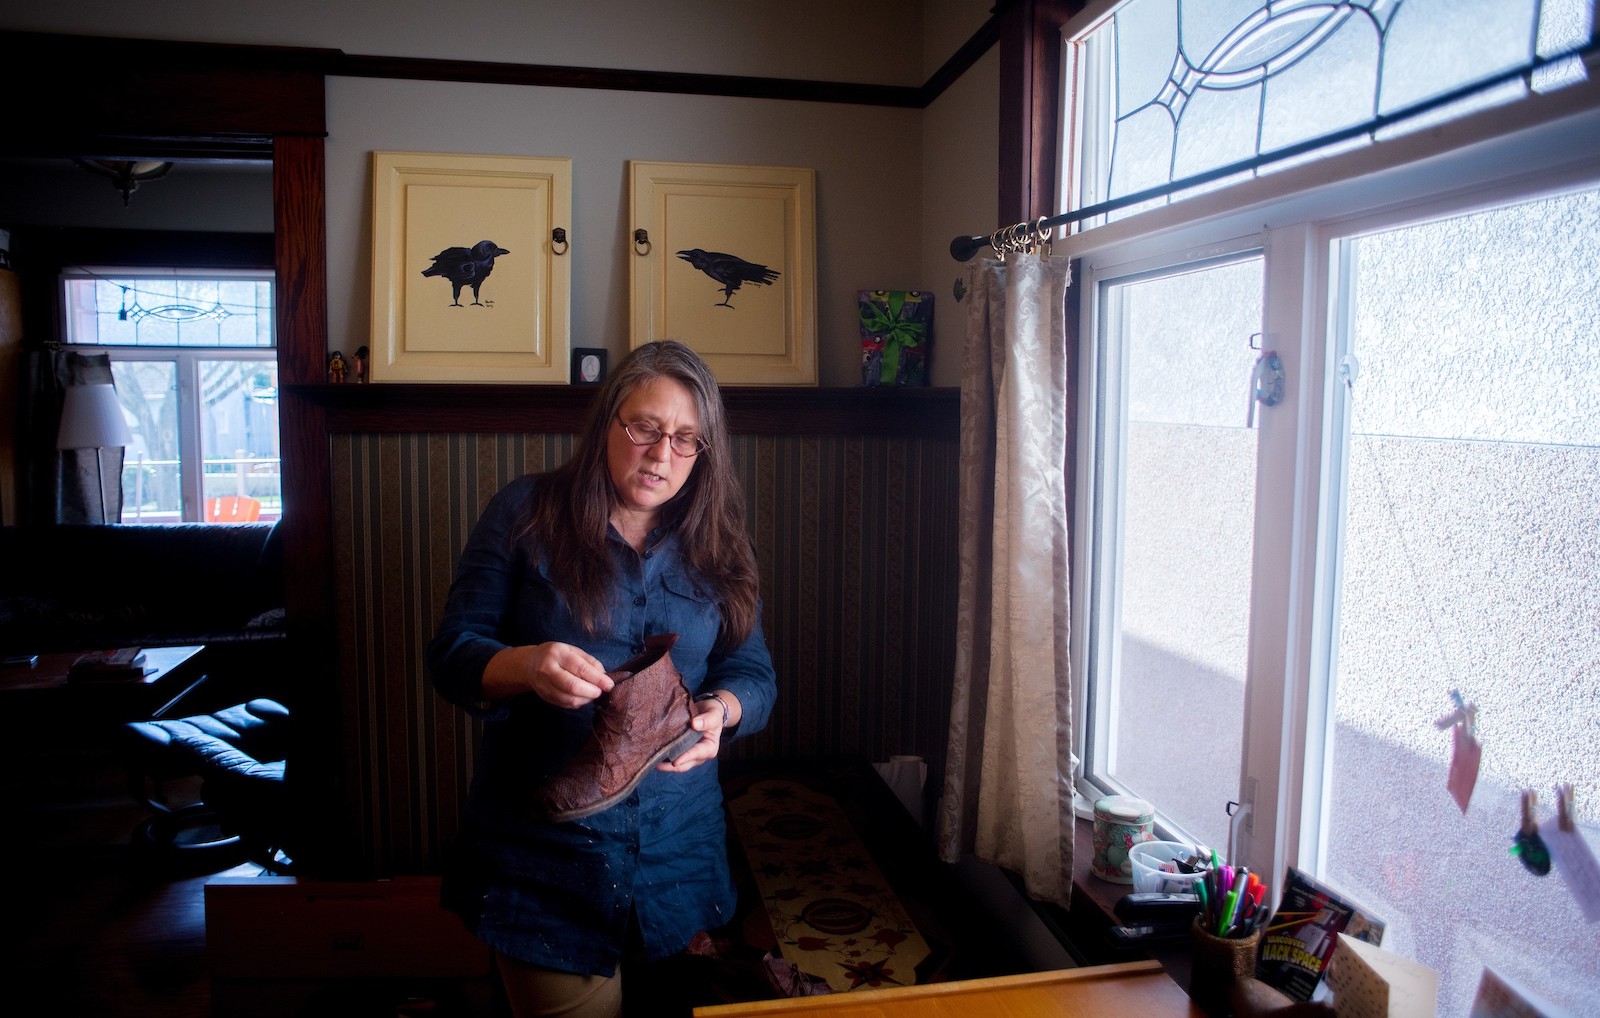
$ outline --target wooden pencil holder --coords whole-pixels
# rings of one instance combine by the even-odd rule
[[[1257,929],[1247,937],[1235,938],[1219,937],[1204,928],[1200,916],[1196,916],[1192,925],[1192,955],[1189,990],[1190,998],[1210,1016],[1224,1016],[1230,1013],[1230,990],[1236,980],[1254,976],[1263,930]]]

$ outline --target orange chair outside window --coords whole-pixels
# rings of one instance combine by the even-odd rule
[[[223,496],[207,499],[205,505],[205,521],[211,523],[238,523],[255,522],[260,518],[261,504],[259,500],[245,496]]]

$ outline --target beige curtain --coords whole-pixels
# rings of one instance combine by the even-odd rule
[[[961,446],[958,620],[951,726],[939,830],[940,855],[952,864],[969,852],[1019,874],[1032,897],[1067,906],[1071,887],[1073,824],[1073,765],[1069,662],[1069,587],[1066,492],[1064,483],[1068,371],[1065,296],[1070,277],[1067,261],[1036,254],[1010,254],[1005,260],[987,259],[970,266],[961,394]]]

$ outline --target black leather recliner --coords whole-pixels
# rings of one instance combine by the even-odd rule
[[[292,865],[283,842],[287,816],[284,771],[289,741],[289,710],[276,700],[258,698],[211,713],[181,718],[129,722],[125,726],[130,762],[130,782],[134,796],[154,811],[135,833],[134,846],[164,855],[216,862],[230,855],[255,861],[274,873],[288,873]],[[173,806],[167,786],[178,779],[200,778],[201,800]]]

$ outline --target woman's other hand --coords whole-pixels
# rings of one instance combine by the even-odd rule
[[[701,739],[674,759],[658,764],[658,770],[679,773],[689,770],[716,757],[720,748],[720,739],[725,729],[723,718],[728,717],[728,728],[737,725],[742,712],[736,697],[725,691],[719,691],[716,697],[694,701],[692,705],[694,713],[690,725],[701,734]]]
[[[590,703],[613,688],[614,683],[598,660],[578,647],[557,641],[537,645],[508,647],[491,658],[484,672],[482,684],[484,698],[492,700],[531,691],[550,704],[564,708],[575,708]]]

